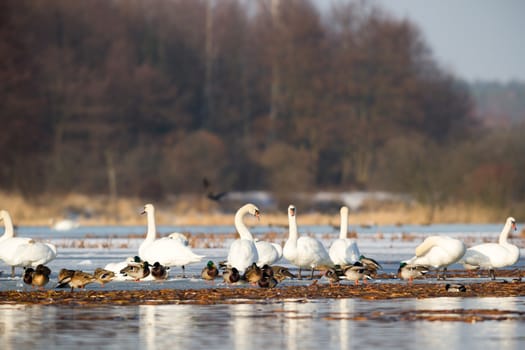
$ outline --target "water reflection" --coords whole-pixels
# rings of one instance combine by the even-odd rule
[[[525,348],[524,321],[489,321],[476,323],[431,321],[400,321],[398,317],[355,317],[362,315],[398,315],[407,311],[474,309],[491,309],[525,311],[525,297],[515,298],[459,298],[413,299],[378,301],[368,301],[356,299],[340,299],[316,301],[292,301],[258,304],[214,305],[152,305],[117,307],[49,306],[0,306],[0,341],[2,349],[11,350],[42,348],[70,349],[74,347],[78,350],[98,348],[115,349],[120,348],[163,349],[245,349],[262,347],[295,350],[317,349],[322,346],[324,350],[334,349],[369,348],[385,349],[398,348],[449,348],[476,347],[506,349]]]

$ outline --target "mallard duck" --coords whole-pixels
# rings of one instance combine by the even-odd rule
[[[467,289],[466,288],[463,284],[448,284],[448,282],[445,286],[445,290],[448,292],[466,292]]]
[[[354,265],[347,266],[343,269],[343,273],[346,279],[352,281],[354,281],[355,285],[359,285],[359,280],[363,280],[363,283],[367,284],[366,283],[366,279],[373,279],[370,275],[370,270],[367,269],[363,264],[359,262],[355,262]]]
[[[202,279],[207,280],[213,280],[218,276],[219,272],[216,266],[212,260],[208,261],[206,266],[202,269],[201,274]]]
[[[149,268],[150,264],[146,261],[145,261],[141,264],[131,264],[126,267],[119,272],[123,274],[131,277],[136,281],[138,281],[150,275],[150,270]]]
[[[288,268],[282,266],[276,265],[270,267],[273,271],[273,275],[275,279],[279,282],[282,282],[284,279],[289,278],[296,278],[296,276],[290,272]]]
[[[223,272],[223,278],[226,283],[231,284],[235,283],[239,281],[241,276],[240,275],[239,271],[234,267],[226,267]]]
[[[30,268],[25,268],[23,278],[23,282],[28,285],[31,285],[32,287],[32,281],[34,270],[33,268],[29,267]]]
[[[104,286],[106,282],[107,283],[111,281],[115,278],[115,273],[112,271],[107,270],[102,268],[96,268],[93,274],[96,279],[97,282],[101,284],[101,286]]]
[[[168,274],[169,268],[162,265],[158,262],[155,262],[152,266],[151,270],[151,274],[154,278],[156,280],[165,280],[168,278]]]
[[[262,278],[263,272],[262,274],[262,269],[255,264],[257,263],[252,263],[252,265],[247,268],[244,275],[244,279],[250,283],[255,284]]]
[[[32,285],[36,287],[43,288],[49,281],[49,277],[51,273],[51,270],[46,266],[42,264],[39,264],[33,273],[32,280]]]
[[[416,278],[424,276],[429,270],[429,268],[425,266],[421,265],[412,265],[408,264],[405,262],[401,262],[400,266],[398,269],[397,273],[399,278],[410,281],[409,282],[410,285],[415,277]]]
[[[330,285],[339,284],[340,280],[340,276],[338,272],[333,268],[331,268],[326,270],[324,275],[329,281]]]
[[[359,260],[367,269],[374,272],[374,274],[378,270],[382,269],[382,267],[380,263],[373,259],[365,256],[364,255],[360,255]]]
[[[262,274],[261,278],[257,281],[257,284],[262,288],[274,288],[278,283],[278,281],[274,278],[273,269],[267,264],[266,264],[261,268]]]
[[[65,269],[64,268],[60,270],[58,276],[58,282],[56,287],[54,288],[63,288],[68,285],[68,283],[71,278],[75,272],[75,270]]]
[[[71,270],[62,269],[59,274],[58,284],[57,288],[61,288],[66,285],[70,285],[72,291],[76,288],[84,288],[87,284],[95,282],[96,278],[91,274],[78,270],[75,271]],[[59,278],[61,274],[63,278]]]

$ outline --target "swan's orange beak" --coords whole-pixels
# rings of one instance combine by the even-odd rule
[[[260,212],[257,210],[255,210],[255,214],[254,214],[258,221],[260,221]]]
[[[146,214],[146,212],[145,207],[140,213],[141,215]]]

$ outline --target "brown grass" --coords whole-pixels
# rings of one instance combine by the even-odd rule
[[[103,304],[118,305],[167,304],[177,304],[181,303],[198,304],[249,303],[267,302],[288,299],[308,300],[309,299],[360,298],[372,300],[406,298],[465,297],[500,297],[521,296],[525,295],[525,290],[522,283],[485,282],[467,284],[467,292],[455,293],[446,291],[443,283],[414,284],[410,286],[406,283],[386,284],[371,284],[355,286],[347,284],[333,285],[314,283],[308,286],[278,286],[272,289],[253,287],[220,287],[208,289],[193,289],[131,290],[95,291],[91,290],[70,292],[50,290],[25,292],[15,291],[0,291],[0,304],[33,304],[99,306]]]
[[[82,216],[79,221],[83,225],[108,225],[112,224],[129,225],[145,225],[145,218],[138,214],[146,202],[138,198],[122,198],[113,203],[105,196],[89,196],[78,194],[71,194],[60,196],[45,195],[29,201],[20,196],[0,192],[0,208],[9,210],[16,225],[48,225],[54,220],[62,219],[67,209],[83,213],[90,213],[90,217]],[[221,213],[217,204],[196,196],[179,196],[161,203],[156,203],[156,220],[158,225],[233,225],[233,213]],[[427,224],[429,209],[421,204],[409,205],[400,203],[396,204],[367,206],[366,210],[350,213],[350,224],[364,226],[389,224],[393,225],[412,224]],[[462,204],[457,204],[438,209],[434,215],[433,223],[503,223],[506,217],[513,213],[503,213],[499,210],[481,206],[469,206]],[[339,226],[339,213],[335,212],[331,215],[316,213],[301,213],[299,210],[298,223],[304,225],[330,225]],[[280,213],[267,213],[263,211],[259,223],[254,219],[248,224],[253,225],[288,226],[287,211],[284,207]]]

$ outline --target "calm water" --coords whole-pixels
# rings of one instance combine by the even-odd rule
[[[457,322],[400,321],[396,318],[399,312],[414,310],[492,309],[525,311],[525,298],[437,298],[421,300],[369,301],[346,299],[302,302],[292,301],[263,304],[214,305],[209,306],[181,305],[105,307],[0,306],[0,341],[4,350],[37,349],[195,349],[312,349],[419,349],[423,348],[440,349],[523,349],[525,345],[525,321],[486,321],[473,323]],[[379,321],[369,320],[355,321],[350,318],[361,313],[381,313],[386,316]]]

